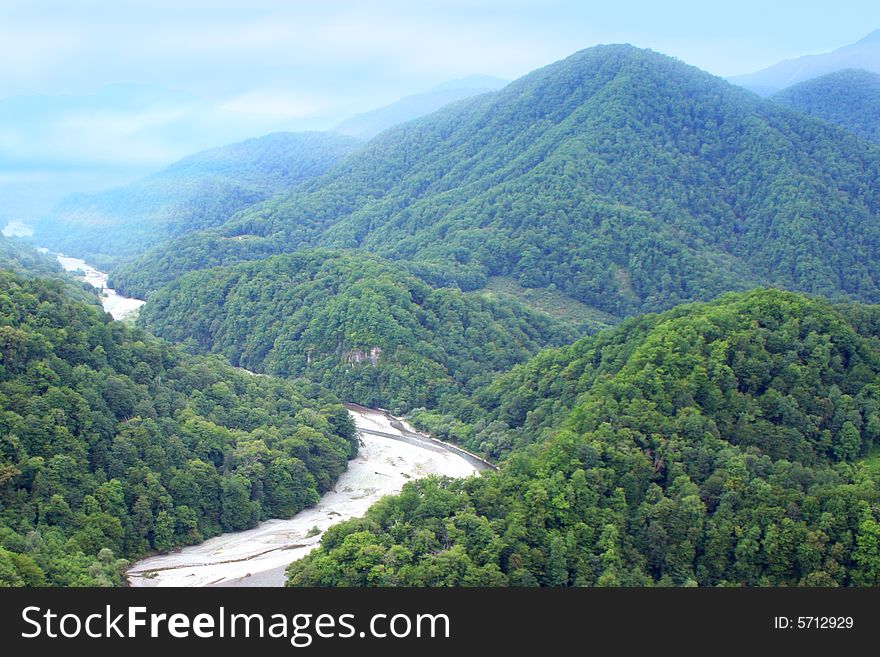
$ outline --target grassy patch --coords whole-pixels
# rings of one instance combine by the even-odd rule
[[[859,461],[860,465],[873,477],[880,478],[880,446],[874,446],[867,455]]]
[[[489,278],[485,287],[478,292],[501,298],[513,299],[531,308],[545,313],[582,331],[593,332],[613,325],[619,322],[618,318],[574,299],[557,290],[552,290],[545,288],[526,288],[510,277],[497,276]]]

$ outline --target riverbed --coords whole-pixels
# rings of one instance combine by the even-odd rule
[[[286,566],[317,548],[323,532],[333,524],[364,515],[369,507],[384,496],[398,493],[407,481],[431,475],[466,477],[486,468],[479,460],[454,451],[438,441],[410,432],[408,427],[383,412],[347,404],[362,441],[358,455],[349,462],[348,470],[340,476],[334,488],[322,496],[318,504],[288,519],[267,521],[250,530],[225,534],[176,552],[145,558],[129,568],[127,575],[130,586],[280,586],[284,584]]]
[[[126,297],[107,287],[108,275],[92,266],[81,259],[67,256],[63,254],[54,254],[57,260],[64,270],[73,273],[80,279],[95,287],[99,292],[103,308],[116,320],[133,319],[139,309],[146,301]],[[6,237],[29,237],[33,235],[33,230],[27,223],[21,220],[10,220],[0,232]],[[44,253],[50,253],[45,247],[38,250]]]
[[[104,310],[117,320],[132,318],[139,308],[146,302],[142,300],[126,297],[107,287],[108,275],[98,270],[81,259],[58,254],[56,258],[65,271],[78,273],[79,278],[98,289]]]
[[[135,587],[181,586],[284,586],[286,566],[317,548],[325,529],[342,521],[363,516],[369,507],[383,497],[398,493],[407,481],[432,475],[467,477],[494,466],[469,453],[420,433],[401,419],[393,417],[382,411],[346,404],[358,431],[361,443],[357,456],[349,462],[347,471],[340,476],[333,489],[324,494],[316,505],[301,512],[292,518],[269,520],[250,530],[225,534],[175,552],[146,558],[133,564],[126,573],[129,584]],[[131,318],[145,302],[123,296],[107,286],[108,275],[78,258],[55,254],[63,268],[99,290],[103,308],[117,320]],[[6,229],[19,232],[28,228],[23,224],[14,226],[10,223]]]

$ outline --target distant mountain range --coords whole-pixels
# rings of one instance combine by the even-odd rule
[[[387,130],[321,176],[242,212],[219,228],[193,233],[153,251],[115,271],[111,283],[141,298],[187,271],[259,258],[315,246],[364,249],[401,261],[431,284],[480,289],[492,276],[511,276],[521,287],[554,289],[590,306],[617,316],[667,308],[680,302],[713,297],[723,291],[769,284],[830,296],[880,302],[880,151],[845,131],[771,102],[669,57],[628,46],[602,46],[582,51],[516,80],[500,90],[455,103],[431,115]]]
[[[772,100],[792,108],[841,126],[863,138],[880,144],[880,75],[863,70],[846,69],[796,84],[771,96]]]
[[[94,193],[130,183],[192,153],[220,145],[280,131],[300,131],[327,128],[327,119],[319,117],[294,119],[265,114],[256,115],[157,85],[113,84],[89,95],[41,95],[0,98],[0,209],[0,222],[11,220],[32,221],[48,213],[53,206],[72,193]],[[407,97],[387,107],[355,117],[339,125],[337,132],[364,138],[371,137],[389,126],[430,113],[447,103],[502,86],[505,81],[487,76],[473,76],[442,84],[428,92]]]
[[[274,133],[263,137],[212,149],[187,157],[159,172],[122,187],[99,193],[73,195],[65,199],[34,226],[34,240],[39,244],[58,251],[87,258],[106,267],[115,258],[134,254],[165,239],[223,223],[239,210],[326,171],[340,158],[353,150],[360,143],[356,139],[332,133],[309,132],[305,133]]]
[[[475,75],[445,83],[425,92],[407,96],[387,106],[353,116],[337,125],[333,131],[364,139],[368,139],[395,125],[427,115],[452,102],[502,88],[509,82],[497,77],[481,75]]]
[[[856,43],[842,47],[828,53],[805,56],[783,61],[757,72],[728,78],[731,82],[748,88],[761,95],[766,96],[789,86],[827,74],[845,69],[861,69],[880,74],[880,30],[876,30]]]

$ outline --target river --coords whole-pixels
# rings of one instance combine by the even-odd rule
[[[362,443],[357,456],[349,462],[348,469],[340,476],[332,490],[323,495],[317,505],[302,511],[290,519],[269,520],[250,530],[228,533],[176,552],[149,557],[132,565],[126,575],[131,586],[280,586],[284,584],[286,566],[317,548],[324,531],[331,526],[348,519],[362,516],[372,504],[385,496],[397,493],[407,481],[435,474],[456,477],[471,476],[490,466],[445,444],[413,431],[408,425],[380,411],[347,404],[348,409],[357,427]]]
[[[60,254],[56,254],[56,258],[65,271],[76,273],[78,277],[99,290],[101,300],[104,310],[117,320],[132,318],[145,301],[127,297],[117,293],[114,289],[107,287],[108,275],[98,270],[81,259],[67,256]]]
[[[383,497],[398,493],[407,481],[432,475],[467,477],[494,466],[456,447],[417,432],[404,421],[382,411],[346,404],[359,433],[361,445],[357,456],[348,463],[348,469],[338,479],[333,489],[324,494],[316,505],[302,511],[290,519],[276,519],[262,522],[255,529],[224,534],[172,553],[152,556],[136,562],[127,571],[128,583],[134,587],[180,586],[280,586],[284,585],[286,565],[316,549],[326,528],[343,521],[364,515],[369,507]],[[109,276],[81,259],[55,254],[65,271],[73,272],[100,291],[104,309],[116,319],[129,318],[145,301],[125,297],[106,287]],[[27,226],[19,222],[6,226],[4,233],[27,236]]]
[[[80,279],[88,283],[99,290],[102,306],[115,320],[120,320],[133,318],[136,312],[146,301],[126,297],[107,287],[108,275],[85,262],[84,260],[59,254],[54,254],[64,270],[73,273]],[[19,220],[10,220],[0,232],[7,237],[29,237],[33,235],[33,231],[26,222]],[[37,249],[44,253],[50,253],[46,248]]]

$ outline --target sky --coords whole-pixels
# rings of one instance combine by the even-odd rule
[[[828,51],[854,42],[880,26],[880,2],[744,0],[738,2],[590,0],[318,0],[0,0],[0,207],[18,208],[10,190],[49,200],[51,195],[35,189],[41,184],[60,193],[57,170],[73,171],[86,192],[106,184],[108,167],[115,173],[114,183],[156,169],[188,153],[278,129],[327,129],[345,118],[460,77],[480,73],[511,79],[598,43],[628,43],[666,53],[720,76],[749,73],[786,58]],[[87,170],[97,172],[93,184],[85,184]]]
[[[597,43],[627,42],[669,54],[721,76],[749,73],[785,58],[832,49],[855,41],[880,26],[880,2],[744,0],[723,3],[707,1],[473,0],[365,1],[233,0],[0,0],[0,97],[33,94],[87,94],[113,83],[156,84],[193,94],[232,110],[298,118],[324,116],[336,119],[473,72],[511,79]]]

